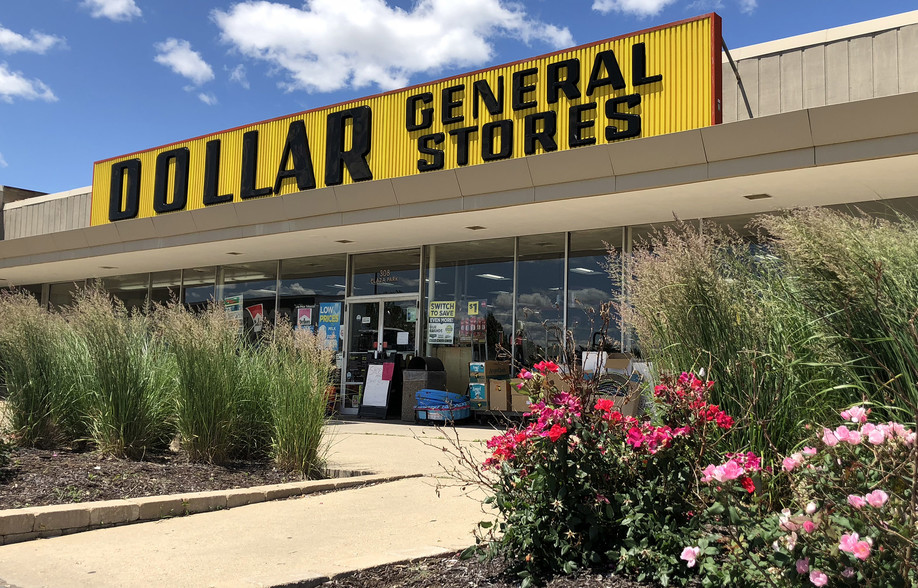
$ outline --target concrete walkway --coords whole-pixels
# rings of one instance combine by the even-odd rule
[[[423,474],[416,477],[373,486],[250,505],[226,510],[97,530],[0,547],[0,584],[24,588],[51,587],[163,586],[174,587],[314,585],[335,574],[403,560],[450,552],[472,544],[475,524],[488,516],[483,512],[480,492],[471,495],[452,484],[437,491],[437,482],[450,482],[440,466],[453,464],[445,438],[433,427],[410,426],[391,422],[344,422],[328,425],[331,446],[329,460],[331,468],[371,471],[382,474]],[[483,442],[496,432],[491,428],[459,428],[457,432],[463,445],[483,455]]]

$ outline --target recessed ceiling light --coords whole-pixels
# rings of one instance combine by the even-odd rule
[[[486,227],[478,225],[474,225],[465,227],[466,228],[473,231],[482,230],[486,229]]]
[[[236,256],[243,255],[243,253],[241,252],[230,251],[232,252],[227,252],[227,255],[231,255]]]
[[[505,280],[509,280],[511,278],[504,277],[499,275],[488,273],[478,274],[476,277],[492,280],[501,281]]]
[[[751,200],[767,199],[772,198],[772,196],[768,194],[762,193],[760,194],[756,194],[746,195],[742,196],[746,199]]]
[[[340,240],[335,241],[338,243],[347,244],[352,243],[355,241],[344,239]]]
[[[117,269],[117,266],[100,266],[100,269],[110,270],[113,269]]]

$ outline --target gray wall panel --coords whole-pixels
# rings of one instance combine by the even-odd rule
[[[803,107],[808,108],[826,105],[825,47],[821,45],[813,47],[805,48],[802,53]]]
[[[911,25],[898,30],[898,73],[899,85],[898,92],[903,93],[914,92],[918,91],[918,25]]]
[[[3,212],[4,235],[6,239],[11,239],[46,234],[54,232],[72,230],[89,226],[91,199],[89,192],[46,201],[38,202],[12,208],[6,208]]]
[[[873,98],[874,89],[873,61],[873,36],[850,39],[848,46],[849,101]]]
[[[826,64],[825,68],[826,82],[826,104],[837,104],[849,101],[848,54],[848,44],[846,40],[827,44],[825,48],[825,58]]]
[[[888,31],[876,35],[873,40],[873,89],[875,97],[895,95],[899,92],[898,73],[898,31]]]
[[[758,116],[764,116],[781,113],[781,59],[779,55],[774,55],[763,58],[759,60],[758,107]]]
[[[780,55],[780,62],[781,66],[780,77],[781,97],[780,112],[787,112],[795,110],[799,110],[803,108],[803,87],[802,64],[802,51],[793,51]]]
[[[749,102],[754,117],[758,117],[758,90],[759,86],[758,79],[758,60],[744,60],[737,64]],[[749,118],[741,98],[738,101],[738,106],[743,105],[737,111],[737,120],[744,120]]]
[[[741,99],[738,95],[739,94],[738,85],[732,68],[728,62],[723,65],[722,76],[723,81],[722,88],[722,118],[723,122],[731,122],[737,120],[737,109],[742,108]]]

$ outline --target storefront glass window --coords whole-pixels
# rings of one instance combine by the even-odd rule
[[[352,256],[352,274],[353,278],[351,295],[358,296],[411,293],[417,293],[419,289],[420,249],[411,249],[356,255]]]
[[[132,312],[144,312],[146,308],[147,297],[149,281],[149,273],[120,276],[107,277],[100,280],[104,289],[111,295],[124,303],[125,307]]]
[[[205,267],[203,268],[192,268],[183,270],[182,281],[183,302],[189,308],[193,310],[203,310],[210,301],[214,300],[215,294],[216,267]]]
[[[51,284],[49,288],[49,305],[52,310],[59,310],[63,307],[71,304],[74,300],[75,294],[84,287],[86,281],[80,280],[81,281]]]
[[[530,366],[544,359],[558,359],[562,357],[563,323],[565,233],[519,237],[516,323],[514,332],[515,338],[515,359],[525,366]]]
[[[19,286],[16,288],[20,291],[30,293],[40,304],[42,293],[42,287],[39,283],[35,285],[31,285]]]
[[[261,333],[266,323],[272,323],[275,316],[277,261],[264,261],[252,263],[219,266],[216,293],[216,300],[235,302],[241,309],[245,332],[253,336]]]
[[[344,254],[327,256],[300,258],[282,260],[279,305],[278,313],[280,318],[300,327],[318,328],[320,305],[326,304],[343,303],[345,291],[346,258]],[[340,320],[342,313],[338,308],[338,327],[337,349],[340,349]]]
[[[180,296],[182,274],[181,270],[168,270],[170,271],[152,272],[151,277],[150,300],[152,304],[165,304],[174,301],[178,301]]]
[[[617,302],[620,297],[620,288],[611,279],[607,270],[610,260],[607,247],[611,247],[620,255],[624,230],[619,228],[572,232],[570,236],[567,308],[568,306],[567,327],[571,333],[576,357],[580,357],[583,352],[599,345],[602,320],[599,315],[601,304],[607,302]],[[612,345],[618,352],[621,348],[621,336],[617,309],[606,333],[607,344]]]
[[[514,239],[508,238],[428,246],[427,253],[423,309],[428,320],[424,343],[425,355],[437,357],[443,362],[447,375],[448,390],[464,391],[469,381],[468,362],[501,359],[507,358],[500,350],[510,351],[512,327]],[[430,317],[433,304],[434,314],[439,316]]]

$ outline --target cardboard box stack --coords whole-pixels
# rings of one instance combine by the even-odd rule
[[[500,381],[509,377],[510,369],[509,361],[485,361],[483,362],[469,362],[469,391],[473,409],[481,409],[502,410],[491,405],[489,385],[489,380]],[[499,397],[496,402],[498,406],[503,405]]]

